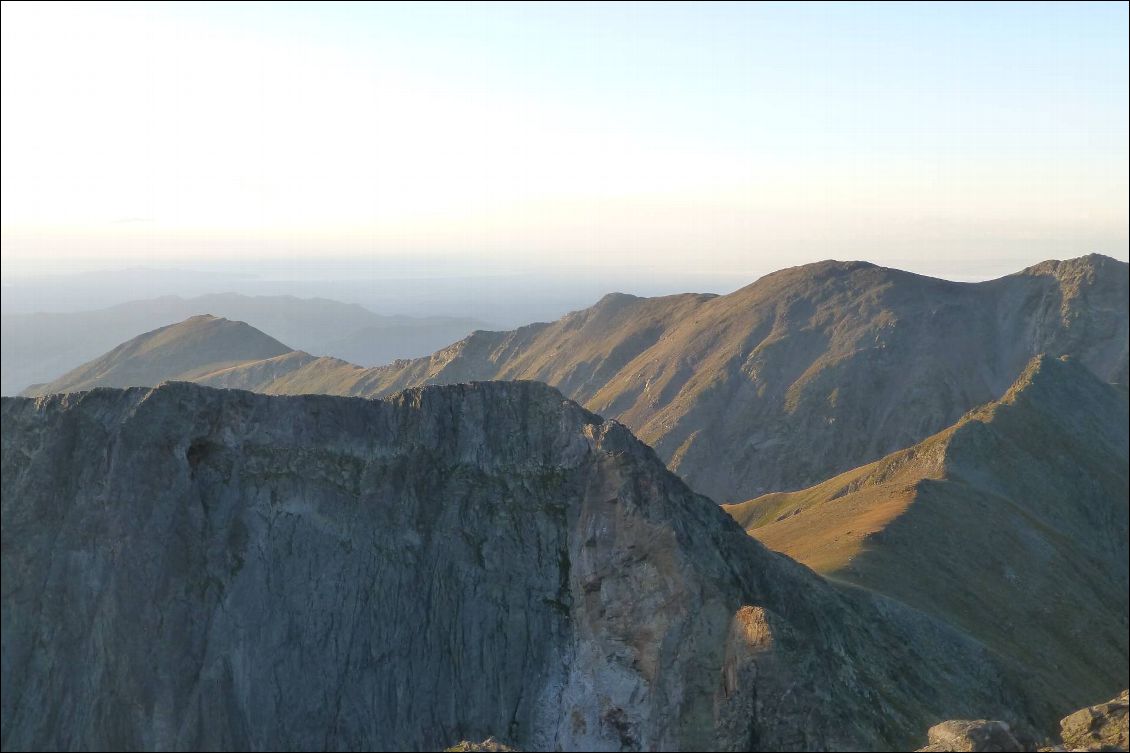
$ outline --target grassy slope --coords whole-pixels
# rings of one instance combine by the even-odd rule
[[[757,539],[833,578],[876,590],[943,618],[1037,673],[1041,696],[1065,711],[1115,692],[1127,684],[1127,491],[1127,391],[1101,383],[1082,367],[1052,359],[1036,359],[1002,399],[971,412],[958,423],[915,446],[802,491],[767,495],[725,509]]]

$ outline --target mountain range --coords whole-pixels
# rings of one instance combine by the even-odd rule
[[[14,395],[34,384],[50,381],[142,333],[204,313],[243,321],[297,348],[366,365],[385,364],[399,358],[423,356],[488,324],[466,317],[415,317],[379,315],[361,306],[324,299],[287,296],[252,296],[223,293],[186,298],[174,295],[125,303],[94,311],[48,313],[4,313],[0,318],[0,394]]]
[[[479,331],[426,357],[366,369],[339,359],[288,352],[267,359],[249,352],[244,363],[191,378],[206,384],[280,394],[318,393],[378,397],[412,386],[506,379],[531,379],[549,383],[589,409],[627,424],[694,488],[722,502],[740,502],[767,492],[800,489],[915,443],[957,421],[968,410],[1001,396],[1036,354],[1071,355],[1105,382],[1128,384],[1128,265],[1107,257],[1092,255],[1066,261],[1048,261],[1004,278],[980,283],[955,283],[857,262],[825,262],[775,272],[729,295],[689,294],[648,299],[612,293],[592,307],[550,323],[534,324],[507,332]],[[67,378],[24,394],[40,394],[76,388]],[[165,378],[186,378],[186,374],[169,372]]]
[[[495,735],[523,749],[906,749],[925,743],[925,730],[943,720],[1000,719],[1020,735],[1047,735],[1064,714],[1116,695],[1130,683],[1128,264],[1095,255],[1043,263],[998,280],[958,284],[858,262],[825,262],[775,273],[729,295],[606,296],[589,309],[506,332],[478,331],[428,356],[370,368],[293,348],[246,323],[203,313],[138,336],[21,397],[4,400],[4,747],[384,747],[419,749]],[[78,699],[77,706],[43,712],[53,698]]]

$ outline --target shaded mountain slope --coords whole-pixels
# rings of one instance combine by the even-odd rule
[[[772,494],[724,509],[763,543],[837,579],[873,589],[938,616],[1030,668],[1040,677],[1034,688],[1063,712],[1116,692],[1128,683],[1128,453],[1127,391],[1103,383],[1078,364],[1042,357],[1035,359],[1002,399],[968,413],[955,425],[909,448],[800,492]]]
[[[1026,702],[1023,689],[984,648],[918,612],[862,590],[837,587],[754,541],[710,500],[693,493],[623,427],[589,413],[543,384],[518,382],[413,389],[380,401],[323,396],[279,397],[175,383],[153,389],[107,390],[2,401],[3,748],[435,749],[453,740],[503,735],[522,749],[907,749],[931,723],[980,712],[1016,722],[1054,716]]]

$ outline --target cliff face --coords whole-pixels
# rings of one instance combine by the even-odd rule
[[[839,589],[751,539],[711,501],[692,492],[621,425],[598,418],[542,384],[515,382],[414,389],[381,401],[320,396],[274,397],[183,384],[2,400],[3,748],[225,748],[434,749],[452,741],[498,735],[522,748],[643,749],[904,749],[935,721],[984,713],[1023,724],[1043,712],[1024,703],[1022,690],[983,648],[915,611],[865,592]]]

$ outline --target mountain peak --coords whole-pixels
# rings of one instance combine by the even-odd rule
[[[77,391],[102,386],[112,387],[153,386],[165,381],[200,379],[213,372],[239,364],[267,359],[289,353],[292,349],[242,321],[234,321],[209,314],[198,314],[179,322],[142,334],[120,345],[99,358],[81,366],[50,383],[38,386],[28,391],[28,395],[43,395],[55,392]]]
[[[1113,273],[1120,272],[1125,280],[1127,272],[1128,263],[1100,253],[1092,253],[1063,260],[1055,259],[1049,259],[1028,267],[1015,274],[1020,275],[1040,276],[1045,275],[1053,276],[1061,279],[1099,273]]]
[[[857,272],[867,270],[882,270],[893,271],[870,262],[859,260],[850,260],[844,261],[832,259],[828,259],[796,266],[784,268],[763,276],[750,285],[755,285],[762,281],[778,278],[796,279],[809,278],[815,279],[850,275]]]
[[[640,297],[635,295],[616,291],[613,291],[602,296],[594,306],[608,306],[629,303],[640,299]]]

